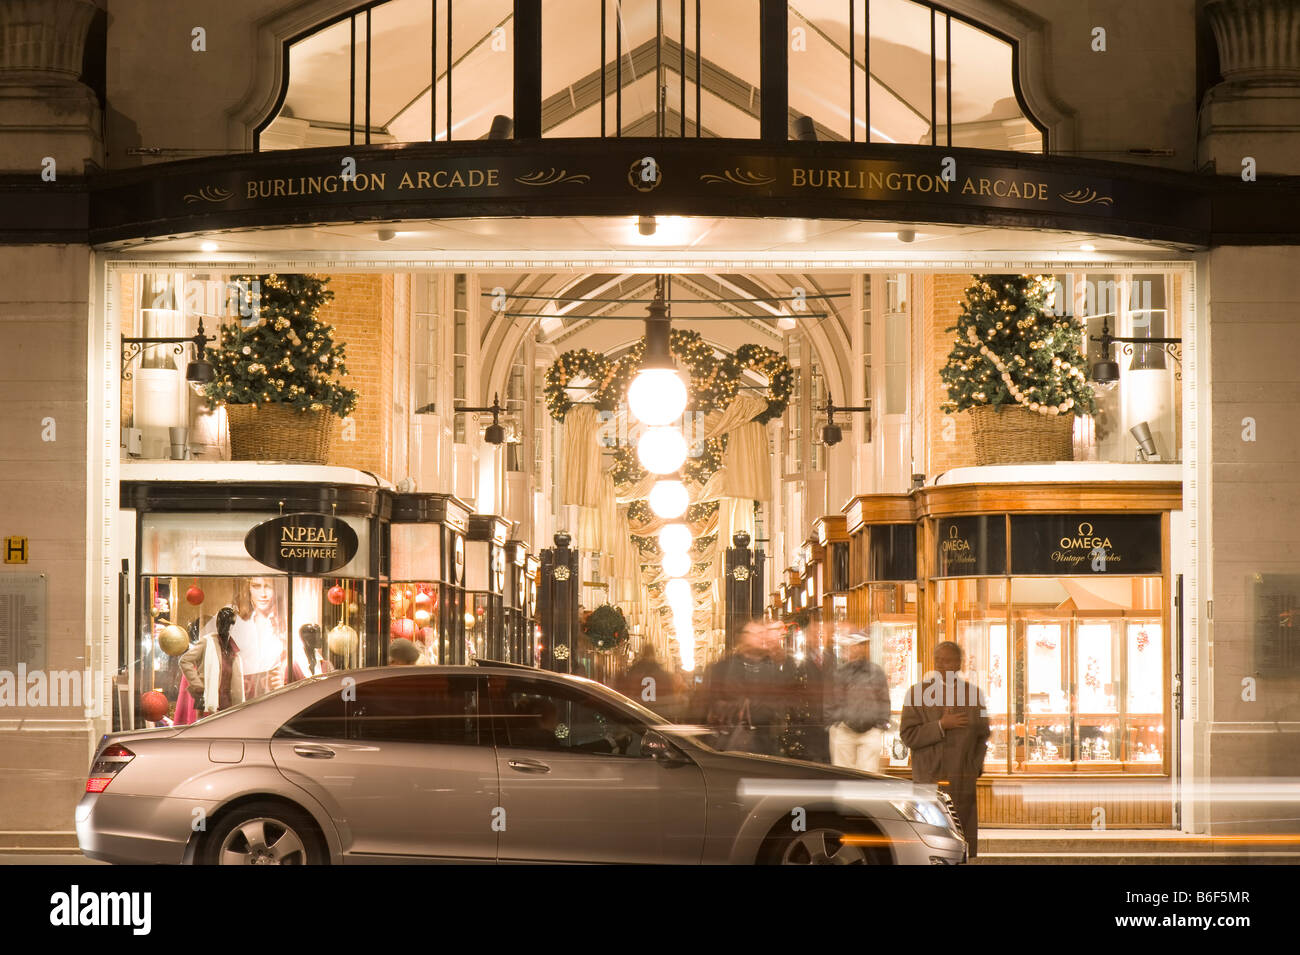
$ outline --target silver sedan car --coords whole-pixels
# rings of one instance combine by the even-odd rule
[[[960,864],[967,848],[945,794],[900,780],[788,759],[715,751],[692,733],[593,681],[504,663],[461,667],[394,667],[336,672],[302,681],[186,726],[110,734],[100,744],[75,818],[80,848],[91,859],[123,863],[273,864],[476,862],[863,864]]]

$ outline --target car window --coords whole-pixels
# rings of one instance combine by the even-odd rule
[[[482,726],[478,703],[479,677],[472,675],[421,674],[360,682],[354,687],[355,700],[345,700],[341,690],[309,707],[285,724],[278,735],[383,742],[409,742],[448,745],[492,745],[490,730]]]
[[[642,756],[641,744],[646,728],[641,722],[579,689],[545,681],[492,675],[488,678],[491,707],[503,737],[501,743],[512,747],[555,752],[580,753],[638,758]]]

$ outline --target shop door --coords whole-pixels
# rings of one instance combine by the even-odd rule
[[[634,717],[579,689],[531,677],[491,677],[488,699],[496,718],[497,756],[506,820],[499,847],[500,860],[652,864],[698,864],[702,855],[706,806],[703,772],[689,760],[669,765],[640,752],[648,728]]]
[[[287,723],[271,744],[276,764],[287,779],[311,793],[338,823],[345,853],[379,862],[406,857],[488,862],[496,860],[498,835],[492,826],[494,809],[499,805],[497,770],[490,727],[482,723],[478,702],[481,679],[472,675],[421,674],[361,682],[355,688],[356,701],[345,701],[336,692]]]

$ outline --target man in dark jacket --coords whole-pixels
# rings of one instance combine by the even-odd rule
[[[935,646],[934,669],[908,691],[901,714],[900,737],[911,750],[912,778],[914,782],[936,783],[951,796],[957,816],[964,830],[970,857],[976,856],[978,835],[976,780],[982,774],[990,730],[985,701],[977,688],[956,675],[962,666],[963,652],[956,643],[945,641]]]
[[[779,637],[766,622],[756,621],[745,626],[734,651],[716,662],[709,670],[702,696],[705,720],[714,731],[712,744],[720,749],[779,756],[788,700],[786,675],[782,669],[782,649]]]
[[[884,738],[883,730],[888,727],[890,719],[890,705],[886,675],[882,669],[870,661],[870,642],[864,634],[851,634],[843,639],[849,659],[835,670],[832,692],[827,708],[830,753],[833,764],[875,773],[879,772]]]

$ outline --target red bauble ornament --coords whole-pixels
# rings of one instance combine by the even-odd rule
[[[432,598],[428,593],[420,592],[414,597],[414,602],[417,609],[429,610],[432,603]]]
[[[399,638],[412,639],[415,632],[415,626],[413,621],[408,618],[402,618],[393,622],[391,626],[392,638]]]
[[[156,689],[143,693],[140,699],[140,705],[141,713],[148,722],[155,722],[167,716],[170,708],[170,703],[164,694]]]
[[[345,598],[345,593],[343,588],[338,585],[330,587],[327,593],[327,599],[333,605],[337,606],[342,604]]]
[[[185,597],[188,603],[194,606],[199,606],[204,602],[205,596],[204,592],[197,584],[190,587],[186,592]]]

